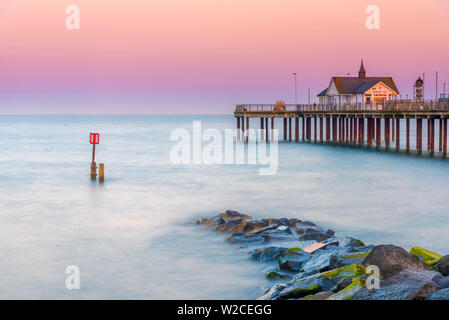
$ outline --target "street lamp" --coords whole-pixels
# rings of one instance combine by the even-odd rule
[[[297,73],[295,73],[297,72],[293,73],[294,78],[295,92],[295,103],[297,106]]]

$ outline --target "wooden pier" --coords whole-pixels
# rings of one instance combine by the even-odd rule
[[[420,103],[414,103],[409,100],[391,100],[378,104],[366,106],[362,109],[360,104],[354,105],[333,106],[325,105],[286,105],[285,110],[279,111],[276,105],[267,104],[263,105],[257,104],[237,105],[234,114],[237,121],[237,128],[240,133],[238,138],[248,142],[248,132],[251,118],[260,118],[261,139],[271,140],[276,118],[283,118],[283,141],[300,141],[300,135],[303,142],[311,142],[370,147],[373,148],[399,151],[401,146],[401,139],[405,139],[405,152],[411,152],[410,132],[414,123],[416,135],[415,150],[419,153],[423,153],[423,120],[427,122],[427,151],[432,155],[438,153],[446,158],[447,152],[447,120],[449,116],[449,101],[447,100],[431,101]],[[438,151],[435,146],[435,124],[438,120]],[[405,137],[401,137],[401,119],[405,119]],[[271,118],[271,130],[268,130],[269,118]],[[294,137],[293,135],[292,120],[294,118]],[[303,125],[300,133],[299,122]]]

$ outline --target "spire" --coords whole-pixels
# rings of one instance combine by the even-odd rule
[[[359,78],[361,79],[365,79],[366,77],[366,71],[364,67],[363,60],[362,58],[361,63],[361,64],[359,72]]]

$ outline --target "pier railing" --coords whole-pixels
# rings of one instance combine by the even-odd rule
[[[335,104],[289,104],[285,105],[285,109],[280,110],[279,107],[274,104],[241,104],[236,106],[236,112],[276,112],[280,113],[285,112],[296,112],[319,111],[337,112],[352,111],[397,111],[401,112],[408,111],[418,112],[435,111],[449,111],[449,102],[448,98],[443,100],[430,100],[422,102],[414,102],[410,100],[392,100],[379,102],[375,102],[367,104],[358,103],[334,105]]]

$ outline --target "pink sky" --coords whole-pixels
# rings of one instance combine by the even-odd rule
[[[425,71],[427,78],[427,98],[435,98],[435,71],[440,73],[439,91],[443,92],[443,82],[449,83],[449,0],[418,0],[309,0],[107,0],[0,0],[0,113],[231,113],[236,103],[272,103],[280,98],[294,103],[293,71],[298,73],[300,102],[307,102],[307,88],[311,88],[312,98],[328,85],[329,78],[334,75],[356,75],[362,57],[369,76],[393,76],[401,93],[411,95],[413,80]],[[75,32],[65,28],[65,8],[71,4],[77,4],[81,11],[81,28]],[[371,4],[379,6],[381,15],[381,30],[371,31],[365,28],[365,8]]]

